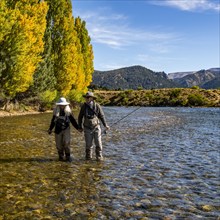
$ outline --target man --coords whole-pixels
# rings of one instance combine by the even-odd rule
[[[82,105],[78,118],[79,131],[84,131],[85,140],[86,144],[85,151],[85,156],[86,160],[88,160],[92,159],[93,139],[96,147],[95,150],[96,158],[99,162],[99,160],[103,160],[102,151],[101,131],[100,120],[104,126],[108,131],[109,127],[106,122],[104,114],[100,105],[94,101],[96,98],[92,92],[88,92],[83,96],[86,100],[84,104]],[[83,123],[83,128],[82,126]]]
[[[57,103],[56,102],[56,107],[53,112],[53,115],[50,126],[47,133],[51,134],[54,127],[55,127],[55,138],[56,146],[58,153],[59,157],[59,161],[64,161],[64,155],[65,153],[66,161],[71,162],[70,147],[70,121],[76,129],[78,129],[78,125],[74,117],[71,112],[71,110],[69,106],[69,104],[64,97],[61,97]]]

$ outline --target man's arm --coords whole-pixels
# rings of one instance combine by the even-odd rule
[[[96,103],[97,107],[98,118],[100,119],[104,127],[108,127],[105,117],[104,113],[101,107],[98,103]]]

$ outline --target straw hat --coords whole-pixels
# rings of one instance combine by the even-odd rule
[[[66,98],[63,97],[62,96],[56,104],[57,105],[68,105],[71,104],[66,101]]]

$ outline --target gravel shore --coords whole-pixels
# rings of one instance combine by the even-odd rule
[[[23,115],[34,114],[41,114],[41,112],[36,111],[32,111],[18,112],[9,112],[1,110],[0,111],[0,117],[4,117],[15,116]]]

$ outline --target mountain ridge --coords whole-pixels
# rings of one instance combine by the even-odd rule
[[[192,74],[187,75],[181,78],[174,78],[173,80],[177,83],[182,87],[187,88],[194,86],[198,86],[202,88],[214,89],[220,87],[220,84],[218,83],[216,84],[215,80],[220,77],[220,67],[219,69],[215,68],[210,68],[212,69],[204,70],[200,70]]]
[[[168,78],[167,74],[164,72],[155,72],[149,69],[142,66],[136,65],[137,66],[133,66],[121,68],[113,70],[105,71],[99,71],[95,70],[93,75],[93,79],[92,84],[98,87],[109,89],[136,89],[141,88],[145,89],[160,88],[172,88],[177,86],[177,84]]]
[[[95,88],[101,88],[110,90],[141,89],[147,89],[170,88],[189,88],[193,86],[198,86],[206,89],[213,88],[211,89],[219,88],[220,84],[219,80],[215,81],[220,75],[220,68],[211,68],[207,70],[192,71],[186,72],[182,72],[170,73],[166,74],[165,72],[156,72],[145,67],[138,65],[134,65],[136,66],[125,67],[117,69],[105,71],[94,70],[93,77],[90,87]]]

